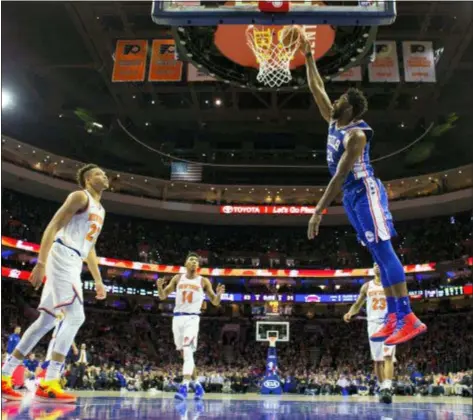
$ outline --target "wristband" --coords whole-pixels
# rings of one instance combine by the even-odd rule
[[[305,56],[307,59],[311,59],[313,58],[312,53],[310,50],[309,52],[307,52],[306,51]]]

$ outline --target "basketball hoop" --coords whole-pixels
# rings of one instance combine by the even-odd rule
[[[276,347],[277,337],[268,337],[269,346],[272,347]]]
[[[301,35],[299,34],[289,44],[285,45],[281,42],[280,35],[283,30],[279,31],[275,35],[275,29],[270,27],[249,25],[246,31],[247,43],[255,55],[259,67],[259,71],[257,77],[257,81],[271,88],[278,87],[291,81],[292,77],[290,68],[290,64],[299,48],[301,43]]]

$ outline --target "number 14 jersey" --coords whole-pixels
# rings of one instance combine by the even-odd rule
[[[177,283],[174,313],[200,314],[201,309],[205,294],[203,289],[201,276],[197,276],[196,278],[192,279],[187,278],[185,274],[182,274]]]

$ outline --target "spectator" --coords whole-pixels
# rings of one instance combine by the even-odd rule
[[[26,368],[25,373],[25,379],[34,379],[37,374],[38,369],[39,365],[39,361],[35,359],[37,358],[36,357],[34,353],[30,353],[26,359],[25,359],[23,364]]]
[[[21,328],[20,326],[16,326],[13,333],[9,336],[8,341],[7,350],[7,354],[10,355],[14,350],[20,340]]]

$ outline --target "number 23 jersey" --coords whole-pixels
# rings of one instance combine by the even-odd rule
[[[95,244],[103,226],[105,215],[105,211],[102,205],[95,200],[87,190],[82,191],[87,195],[88,201],[87,207],[83,210],[75,214],[72,218],[57,234],[55,239],[61,240],[63,244],[79,252],[82,259],[86,259],[90,251]]]
[[[387,311],[387,306],[385,294],[382,285],[376,285],[372,279],[368,284],[367,293],[367,301],[366,305],[367,315],[367,319],[368,323],[373,322],[383,322]]]

